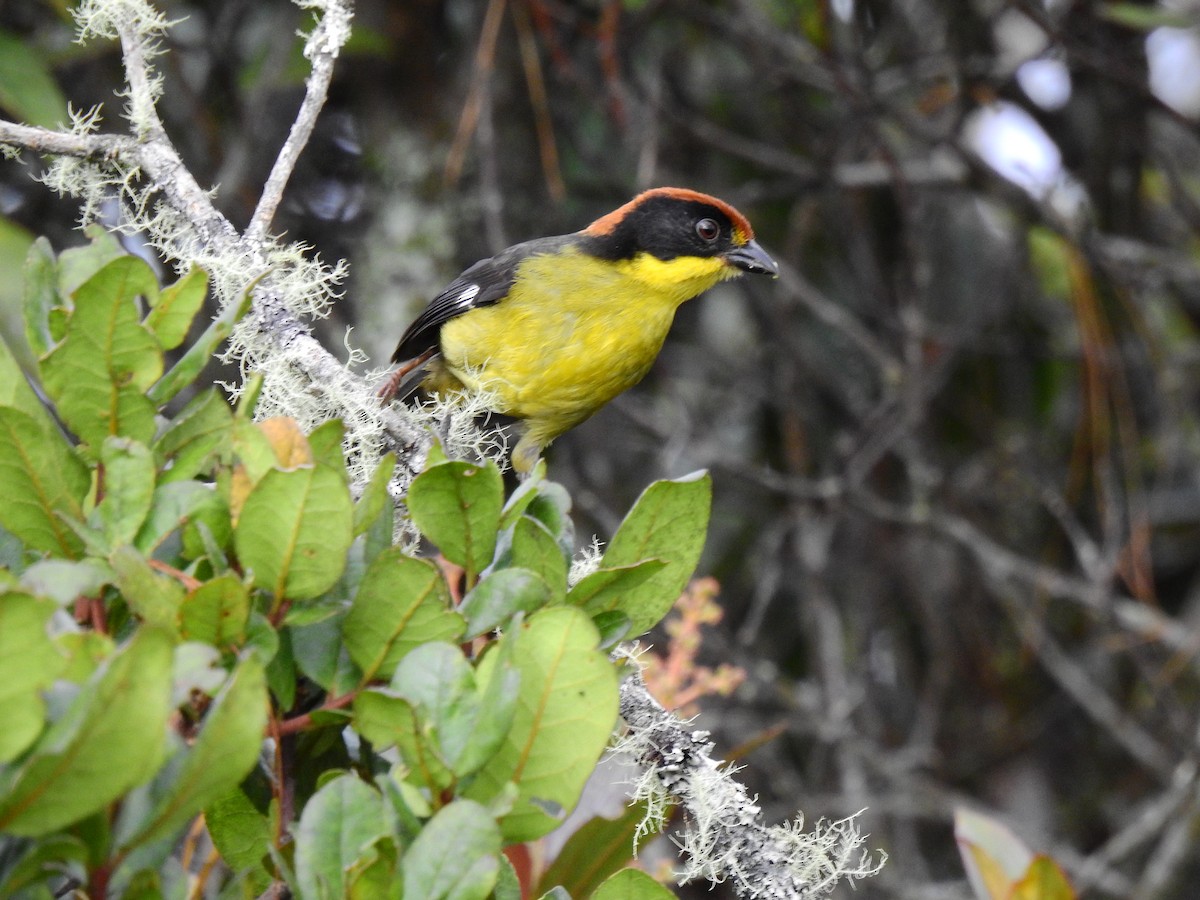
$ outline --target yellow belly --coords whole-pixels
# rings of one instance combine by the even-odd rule
[[[580,422],[645,376],[659,353],[679,305],[735,272],[716,259],[682,258],[666,262],[642,255],[616,264],[601,262],[573,251],[568,266],[560,254],[526,259],[508,296],[497,304],[474,309],[444,324],[440,333],[444,367],[468,388],[492,393],[499,412],[529,420],[529,430],[539,447]]]

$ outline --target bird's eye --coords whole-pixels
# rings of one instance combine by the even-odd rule
[[[703,218],[698,221],[695,226],[696,233],[704,242],[714,242],[719,236],[720,232],[720,228],[717,222],[711,218]]]

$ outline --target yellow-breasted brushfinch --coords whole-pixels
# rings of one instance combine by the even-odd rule
[[[696,191],[660,187],[641,194],[577,233],[525,241],[473,265],[446,287],[408,327],[391,360],[402,364],[379,394],[389,400],[408,374],[424,367],[405,384],[435,392],[482,391],[494,398],[496,411],[521,420],[522,434],[513,452],[514,469],[526,474],[548,444],[646,376],[663,344],[678,306],[721,281],[747,272],[776,275],[779,267],[758,244],[748,220],[728,203]]]

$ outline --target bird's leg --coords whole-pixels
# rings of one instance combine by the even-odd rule
[[[512,451],[511,459],[513,467],[520,481],[526,480],[533,470],[540,457],[544,444],[540,438],[527,430]]]
[[[401,364],[378,391],[377,395],[384,404],[390,402],[404,379],[408,374],[428,361],[437,351],[436,347],[427,350],[418,356]]]

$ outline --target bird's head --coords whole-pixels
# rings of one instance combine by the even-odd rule
[[[689,257],[718,260],[729,269],[720,277],[733,277],[744,272],[777,276],[779,265],[758,245],[749,221],[732,206],[712,196],[686,189],[663,187],[643,192],[623,206],[595,221],[582,232],[589,254],[612,260],[627,260],[644,253],[663,261]]]

